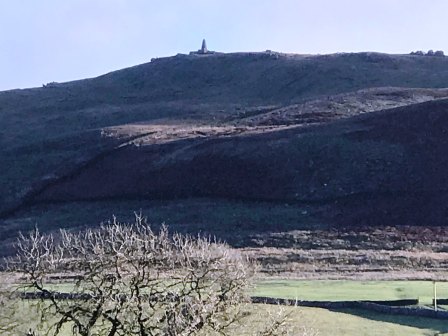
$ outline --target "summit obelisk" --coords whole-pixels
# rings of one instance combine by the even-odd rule
[[[203,39],[202,44],[200,51],[200,53],[204,54],[208,53],[207,44],[206,46],[206,41],[207,40]]]

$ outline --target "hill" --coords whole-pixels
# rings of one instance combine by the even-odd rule
[[[104,208],[113,213],[117,207],[125,211],[155,207],[153,202],[166,201],[178,212],[180,204],[190,204],[189,210],[173,221],[178,224],[204,225],[205,218],[197,213],[210,213],[210,208],[221,209],[221,217],[215,223],[230,223],[236,207],[252,216],[268,204],[276,210],[252,227],[252,231],[279,229],[278,222],[283,217],[293,227],[298,221],[327,226],[404,224],[445,225],[447,176],[444,172],[448,99],[448,58],[369,53],[310,56],[266,52],[204,55],[178,55],[86,80],[66,83],[51,83],[41,88],[0,92],[0,187],[1,236],[6,239],[38,222],[48,221],[48,213],[60,213],[48,228],[62,226],[58,221],[68,213],[84,212],[89,207],[90,222],[83,215],[75,225],[89,225],[104,218]],[[283,214],[266,227],[259,224],[278,213]]]

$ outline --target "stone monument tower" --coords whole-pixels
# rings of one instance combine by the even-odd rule
[[[201,49],[200,48],[199,53],[204,54],[208,53],[207,44],[206,46],[206,41],[207,40],[203,39]]]
[[[200,49],[196,51],[192,51],[191,50],[190,55],[203,55],[214,54],[217,52],[208,50],[207,46],[206,41],[207,40],[203,39],[201,49]]]

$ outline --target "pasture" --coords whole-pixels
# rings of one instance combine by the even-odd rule
[[[392,316],[385,314],[355,309],[345,309],[336,312],[318,308],[290,307],[284,307],[285,311],[290,313],[289,322],[294,335],[348,336],[371,335],[391,335],[395,336],[422,335],[448,335],[448,324],[446,320],[405,316]],[[391,300],[413,298],[419,297],[421,304],[429,304],[432,298],[433,284],[429,281],[318,281],[272,280],[263,280],[258,282],[253,291],[252,295],[294,299],[324,301],[361,300]],[[3,305],[0,314],[0,326],[15,324],[25,332],[38,322],[34,318],[37,301],[19,301],[14,304],[14,309],[8,313]],[[259,324],[266,320],[270,312],[276,312],[279,308],[274,305],[251,304],[247,306],[248,314],[243,323],[243,329],[235,330],[235,335],[251,335],[255,325]],[[440,297],[448,297],[448,284],[439,282],[437,286]],[[70,290],[70,285],[65,284],[54,286],[59,290]],[[2,332],[1,335],[17,335]],[[63,336],[69,336],[70,332],[66,331]]]
[[[349,310],[337,312],[316,308],[285,307],[285,311],[290,313],[288,321],[292,330],[292,335],[323,336],[359,336],[363,335],[374,336],[409,336],[448,335],[448,323],[445,321],[426,318],[419,318],[404,316],[390,316],[383,314],[358,310]],[[275,312],[279,308],[272,305],[253,304],[248,306],[250,314],[243,323],[243,328],[235,330],[234,335],[251,335],[255,325],[262,323],[267,317],[269,312]],[[28,302],[21,302],[17,304],[13,320],[0,320],[0,325],[13,324],[18,325],[21,332],[26,332],[30,326],[35,325],[37,321],[33,318],[33,309]],[[63,336],[71,336],[70,330],[65,330]],[[5,336],[17,336],[16,333],[2,333]]]
[[[411,299],[419,299],[420,304],[430,304],[433,297],[433,283],[430,281],[358,281],[336,280],[315,280],[311,281],[291,280],[262,280],[257,283],[256,287],[253,291],[253,296],[259,296],[292,299],[316,301],[344,301],[367,300],[388,300]],[[448,298],[448,282],[437,282],[437,296],[440,298]]]

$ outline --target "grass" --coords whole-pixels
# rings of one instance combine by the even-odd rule
[[[296,308],[302,314],[294,314],[293,321],[294,324],[299,323],[313,327],[318,331],[320,336],[359,336],[363,335],[374,336],[383,336],[387,335],[394,336],[441,335],[448,335],[448,325],[446,321],[427,318],[419,318],[407,316],[393,316],[360,310],[348,310],[341,312],[334,312],[323,309],[313,308],[300,309]]]
[[[293,335],[302,335],[305,329],[309,331],[308,335],[316,335],[310,331],[318,331],[318,335],[327,336],[389,335],[393,336],[424,335],[448,335],[448,323],[443,320],[404,316],[396,316],[356,309],[345,309],[337,312],[318,308],[284,307],[286,313],[290,313],[289,321]],[[309,300],[388,300],[418,297],[428,304],[431,299],[432,291],[432,282],[427,281],[322,281],[267,280],[258,282],[254,295],[304,299]],[[40,301],[16,301],[12,310],[7,310],[8,305],[3,305],[0,314],[0,328],[8,324],[15,324],[23,333],[37,323],[36,305]],[[234,335],[252,335],[253,330],[266,321],[270,313],[276,313],[279,308],[273,305],[266,305],[254,304],[249,306],[250,314],[244,322],[242,328],[235,331]],[[448,284],[440,282],[437,288],[440,297],[448,297]],[[56,286],[60,290],[70,290],[69,284],[61,284]],[[1,336],[17,335],[17,330],[13,333],[0,332]],[[67,329],[62,335],[67,336],[71,335]]]
[[[402,316],[389,316],[384,314],[355,310],[348,310],[341,312],[335,312],[317,308],[304,308],[286,307],[285,312],[290,313],[288,322],[293,335],[315,335],[312,331],[317,331],[319,336],[341,336],[380,335],[401,336],[448,335],[448,325],[445,321],[426,318],[421,318]],[[2,330],[1,335],[8,336],[24,334],[37,323],[35,308],[29,302],[23,301],[16,304],[14,314],[6,317],[4,309],[0,312],[0,328],[8,324],[14,324],[18,327],[11,334]],[[265,322],[270,313],[277,312],[279,307],[256,304],[249,307],[251,313],[244,322],[241,328],[236,329],[233,335],[253,335],[253,330]],[[71,336],[70,331],[67,327],[61,336]]]
[[[419,299],[421,304],[430,304],[432,299],[433,291],[433,285],[431,281],[345,281],[333,280],[329,281],[321,280],[307,281],[285,280],[268,280],[258,282],[256,287],[252,295],[259,296],[305,300],[325,301],[378,300]],[[437,282],[437,290],[439,298],[448,298],[448,283],[442,282]]]
[[[317,332],[317,335],[323,336],[360,336],[364,335],[373,336],[393,336],[448,335],[448,325],[446,321],[433,319],[404,316],[389,316],[385,314],[352,309],[340,312],[336,312],[318,308],[303,308],[287,307],[284,312],[291,313],[289,321],[292,331],[292,335],[316,335],[313,331]],[[261,305],[252,305],[252,314],[246,322],[247,327],[240,335],[251,335],[249,331],[255,325],[262,323],[268,312],[274,313],[279,308],[275,306]],[[308,330],[308,333],[303,333],[304,330]]]

